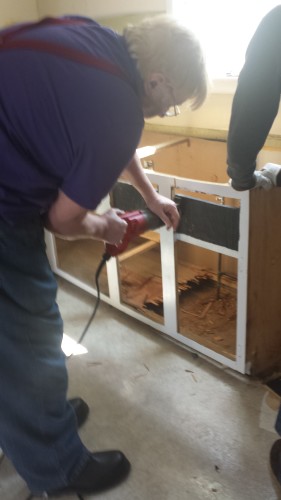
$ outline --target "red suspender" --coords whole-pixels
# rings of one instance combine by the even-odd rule
[[[75,61],[86,65],[91,66],[111,74],[129,82],[128,76],[126,74],[122,69],[108,61],[98,58],[91,54],[85,53],[72,48],[50,42],[46,42],[42,40],[29,39],[21,40],[14,39],[13,36],[27,31],[31,31],[33,27],[36,27],[46,25],[79,25],[87,23],[82,19],[67,19],[45,18],[37,23],[32,23],[13,28],[0,36],[0,50],[25,49],[29,49],[49,53]]]

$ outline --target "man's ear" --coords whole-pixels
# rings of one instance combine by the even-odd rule
[[[166,80],[164,75],[160,72],[152,72],[146,79],[144,83],[145,85],[145,90],[147,95],[151,97],[153,97],[157,95],[162,92],[162,90],[165,85]]]

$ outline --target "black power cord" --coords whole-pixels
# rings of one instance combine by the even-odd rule
[[[77,344],[81,344],[93,320],[96,314],[98,307],[100,303],[100,296],[99,277],[101,272],[106,262],[111,258],[111,254],[104,253],[97,269],[95,275],[95,282],[97,294],[97,297],[94,309],[78,341],[77,340]],[[68,359],[72,357],[74,353],[72,353],[66,358]]]

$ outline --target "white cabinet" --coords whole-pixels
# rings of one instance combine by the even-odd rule
[[[159,315],[145,310],[141,303],[134,304],[134,300],[127,299],[123,292],[122,277],[119,267],[133,258],[130,252],[126,259],[121,253],[120,258],[111,258],[106,265],[106,277],[102,277],[103,283],[101,296],[103,300],[126,313],[148,324],[154,328],[186,346],[242,373],[246,370],[245,348],[246,344],[247,275],[248,235],[248,222],[249,204],[248,193],[237,193],[226,185],[178,178],[156,173],[147,172],[148,177],[157,186],[160,193],[170,197],[175,189],[188,193],[204,193],[218,197],[238,200],[240,207],[240,236],[238,250],[233,250],[180,233],[174,233],[163,228],[159,229],[160,241],[148,250],[142,248],[143,242],[134,253],[135,262],[141,257],[151,263],[151,253],[154,248],[153,266],[161,265],[162,298],[160,293],[160,300],[163,312]],[[179,252],[178,244],[199,248],[214,254],[229,257],[237,262],[237,277],[234,277],[234,301],[236,305],[234,341],[228,351],[221,347],[220,343],[224,335],[224,329],[210,334],[208,340],[201,335],[188,330],[188,322],[181,320],[181,309],[179,293],[184,283],[177,284],[180,264],[176,257]],[[46,239],[52,268],[56,273],[92,294],[96,295],[94,283],[94,273],[104,250],[102,244],[84,240],[74,242],[58,241],[48,233]],[[183,263],[183,256],[180,262],[187,267],[186,281],[192,276],[196,279],[196,272],[190,270],[187,262]],[[212,290],[213,297],[206,297],[206,307],[211,308],[216,292]],[[146,277],[148,289],[153,281]],[[158,240],[148,235],[147,241]],[[211,277],[215,274],[214,269],[209,269]],[[133,263],[139,271],[141,274],[141,269],[138,265]],[[201,314],[196,312],[191,310],[190,314]],[[133,282],[127,285],[130,289]],[[182,269],[180,275],[185,276]],[[142,269],[145,264],[141,263]]]

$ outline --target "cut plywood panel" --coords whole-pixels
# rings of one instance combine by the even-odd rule
[[[187,139],[187,137],[183,135],[168,134],[160,132],[153,132],[145,130],[144,129],[139,145],[139,147],[149,146],[156,145],[166,142],[171,142],[179,140]]]
[[[145,132],[140,145],[154,145],[171,141],[171,146],[158,149],[155,154],[145,158],[146,162],[150,162],[154,170],[162,173],[211,182],[228,182],[228,177],[226,171],[226,160],[227,156],[226,143],[203,139],[192,138],[162,134],[158,134],[152,135]],[[172,146],[172,141],[176,142]]]

